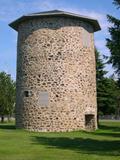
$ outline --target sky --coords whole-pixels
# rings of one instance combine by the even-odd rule
[[[114,16],[117,17],[119,16],[119,12],[116,8],[112,3],[112,0],[0,0],[0,71],[4,71],[11,75],[14,80],[15,80],[16,76],[16,63],[17,43],[17,32],[10,28],[8,24],[23,15],[30,13],[38,12],[42,11],[55,10],[55,9],[76,13],[82,15],[88,16],[94,18],[98,20],[100,24],[102,30],[98,32],[95,32],[95,44],[98,49],[101,52],[101,58],[103,54],[108,56],[110,54],[108,49],[106,47],[106,39],[110,36],[108,32],[108,28],[111,24],[108,23],[106,16],[106,14],[109,14]],[[113,72],[111,65],[107,65],[105,69],[109,71],[107,76],[110,76]]]

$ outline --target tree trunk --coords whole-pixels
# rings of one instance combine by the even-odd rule
[[[1,123],[4,123],[4,115],[1,115]]]
[[[120,117],[120,100],[118,100],[118,107],[116,108],[115,115],[115,119],[117,119],[117,121]]]
[[[7,118],[8,120],[9,123],[11,120],[11,116],[9,114]]]
[[[99,110],[97,105],[97,126],[99,129]]]
[[[120,117],[120,109],[118,108],[116,112],[116,119],[118,120]]]

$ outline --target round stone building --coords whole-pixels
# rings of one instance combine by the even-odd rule
[[[67,12],[55,10],[53,11],[43,12],[26,15],[21,17],[10,24],[10,26],[18,32],[17,57],[17,76],[16,115],[16,128],[24,128],[31,131],[46,131],[50,132],[55,131],[64,131],[81,130],[79,129],[88,130],[92,130],[97,128],[97,115],[96,92],[96,75],[94,41],[94,32],[101,30],[97,20]]]

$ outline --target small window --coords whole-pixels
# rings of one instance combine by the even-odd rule
[[[31,91],[24,91],[24,96],[26,97],[30,97],[32,95]]]

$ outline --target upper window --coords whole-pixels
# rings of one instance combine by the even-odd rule
[[[91,35],[87,30],[83,29],[82,37],[83,47],[90,47],[91,41]]]

